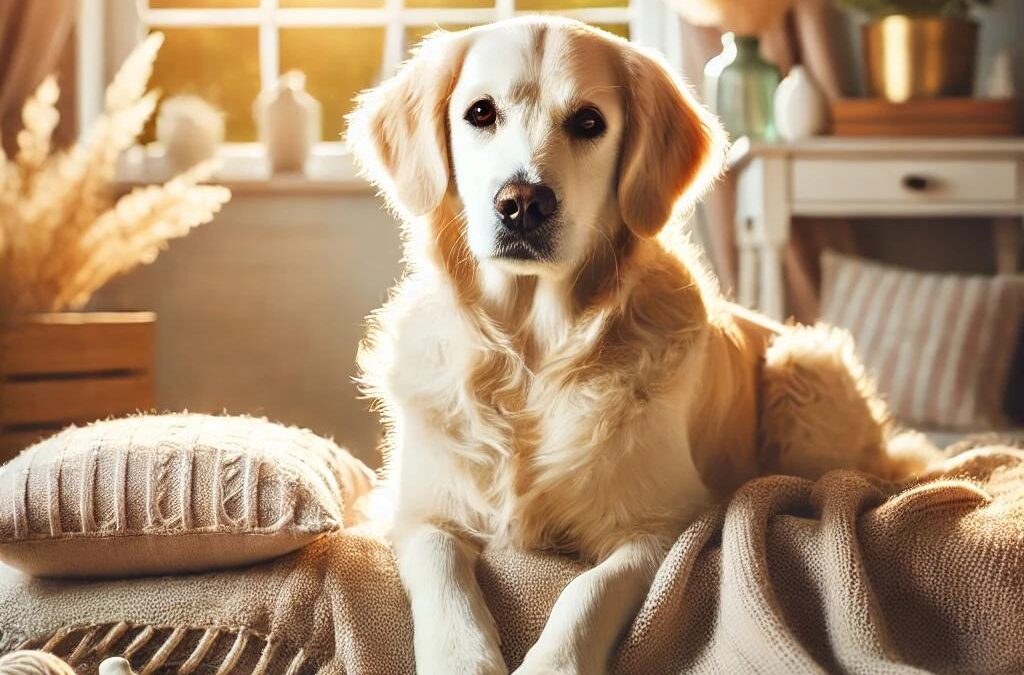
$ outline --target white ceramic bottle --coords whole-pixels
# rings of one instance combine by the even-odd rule
[[[733,32],[724,32],[721,37],[721,41],[723,48],[722,52],[710,59],[705,66],[703,73],[703,102],[710,111],[717,114],[718,110],[718,83],[722,70],[736,59],[737,51]]]
[[[261,141],[265,147],[272,173],[302,172],[314,146],[320,140],[321,128],[321,105],[305,91],[305,74],[300,71],[291,71],[283,75],[276,86],[261,93],[254,104],[254,114]]]
[[[992,62],[990,73],[985,85],[985,95],[991,99],[1009,99],[1015,96],[1015,91],[1013,65],[1013,56],[1009,49],[1001,49],[995,56]]]
[[[776,128],[779,135],[785,141],[799,141],[823,133],[828,125],[828,103],[823,92],[808,70],[803,65],[795,65],[777,87],[774,98],[774,113]]]
[[[177,95],[169,98],[162,103],[156,122],[156,138],[164,147],[165,157],[171,171],[176,173],[184,171],[203,161],[214,158],[225,137],[225,121],[222,113],[199,97],[188,95]]]

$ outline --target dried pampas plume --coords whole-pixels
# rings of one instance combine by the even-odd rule
[[[699,26],[712,26],[741,35],[758,35],[779,20],[792,5],[792,0],[669,0],[669,3],[684,20]]]
[[[95,122],[87,141],[52,154],[51,139],[59,118],[55,105],[59,94],[55,78],[48,76],[23,106],[23,129],[17,136],[18,152],[12,161],[0,150],[0,311],[15,312],[59,311],[84,306],[95,291],[112,278],[142,264],[151,262],[171,239],[185,235],[194,227],[209,221],[231,197],[227,188],[198,184],[210,176],[212,165],[202,164],[183,173],[163,185],[137,188],[114,204],[109,196],[119,154],[133,143],[156,107],[157,93],[145,92],[163,36],[154,32],[126,60],[106,91],[104,114]]]

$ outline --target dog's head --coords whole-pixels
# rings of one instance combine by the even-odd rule
[[[518,274],[562,274],[572,270],[602,241],[617,239],[624,226],[637,238],[653,237],[669,219],[675,206],[691,201],[717,172],[721,148],[719,127],[657,57],[607,33],[570,20],[533,18],[508,21],[457,33],[437,33],[426,40],[395,77],[363,95],[350,120],[349,138],[360,160],[395,205],[410,215],[422,215],[437,209],[447,195],[458,198],[465,217],[459,220],[465,243],[481,266],[493,265]]]

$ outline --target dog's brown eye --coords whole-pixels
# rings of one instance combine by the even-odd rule
[[[492,126],[496,120],[496,111],[493,102],[488,99],[482,99],[473,103],[466,113],[465,118],[469,123],[476,127],[483,128]]]
[[[567,122],[567,130],[573,137],[584,139],[593,139],[603,134],[606,129],[606,124],[599,111],[594,108],[583,108],[574,114]]]

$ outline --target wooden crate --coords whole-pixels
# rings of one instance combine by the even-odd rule
[[[97,419],[153,408],[155,400],[153,372],[154,360],[155,314],[146,312],[40,314],[0,328],[0,462],[5,461],[32,443],[72,423],[86,423]]]
[[[834,128],[833,133],[838,136],[961,137],[1011,136],[1019,133],[1017,103],[1015,99],[995,100],[964,98],[918,99],[898,104],[879,99],[841,99],[834,102],[832,108]]]

